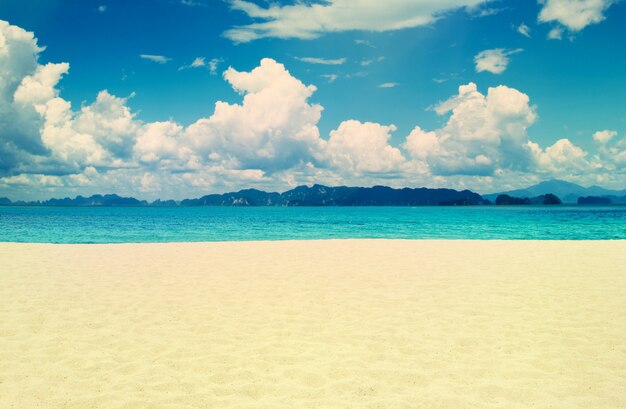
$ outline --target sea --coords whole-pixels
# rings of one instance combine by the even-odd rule
[[[0,207],[0,242],[70,243],[126,243],[284,240],[381,238],[390,239],[457,239],[488,240],[626,240],[626,206],[609,206],[595,207],[562,205],[558,206],[392,207],[9,207]]]

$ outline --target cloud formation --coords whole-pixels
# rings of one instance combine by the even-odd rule
[[[208,61],[206,61],[205,57],[196,57],[191,63],[183,66],[179,67],[179,71],[188,69],[205,68],[209,70],[212,75],[216,75],[219,64],[224,61],[220,58],[214,58]]]
[[[391,146],[388,142],[396,128],[393,124],[387,126],[369,122],[364,123],[354,120],[349,120],[341,123],[338,128],[330,132],[330,138],[326,147],[326,154],[331,164],[342,172],[351,174],[386,173],[399,171],[405,160],[399,149]]]
[[[552,28],[548,33],[547,36],[548,39],[553,40],[562,40],[564,32],[564,29],[560,26]]]
[[[524,23],[523,23],[518,26],[517,25],[516,31],[522,35],[528,38],[530,38],[531,37],[530,32],[531,30],[529,26]]]
[[[0,176],[8,174],[15,169],[22,169],[30,160],[31,156],[40,155],[45,155],[48,151],[41,138],[39,128],[43,122],[40,116],[33,106],[15,101],[14,96],[25,77],[34,75],[37,70],[41,71],[43,66],[37,64],[37,54],[43,50],[38,46],[33,34],[0,20],[0,86]],[[51,89],[42,86],[38,94],[49,94]],[[33,80],[27,80],[34,92],[38,87]],[[62,66],[59,71],[64,71]]]
[[[593,134],[593,139],[597,142],[602,144],[606,144],[607,143],[612,139],[617,136],[617,132],[615,131],[608,130],[604,130],[602,131],[598,131]]]
[[[140,54],[140,58],[144,59],[160,64],[164,64],[171,60],[171,58],[165,56],[159,55],[144,54]]]
[[[379,183],[398,186],[441,185],[492,190],[513,180],[532,182],[540,178],[561,177],[585,183],[623,183],[626,170],[626,139],[613,131],[599,131],[592,136],[597,150],[589,153],[564,138],[545,148],[529,139],[528,130],[537,120],[537,109],[524,92],[505,86],[491,87],[484,95],[473,82],[459,87],[458,93],[434,108],[445,123],[440,128],[428,130],[416,125],[400,145],[392,143],[392,135],[398,131],[395,125],[345,119],[327,135],[321,135],[318,126],[324,107],[312,101],[317,87],[302,82],[277,61],[267,58],[249,72],[228,68],[222,77],[242,99],[239,103],[216,102],[213,114],[184,126],[173,121],[143,122],[128,106],[129,97],[118,97],[105,90],[100,91],[93,102],[74,108],[60,95],[59,84],[71,69],[68,63],[39,63],[38,56],[42,49],[32,33],[0,21],[0,187],[5,192],[39,197],[113,191],[121,194],[179,198],[252,186],[279,190],[306,183],[350,184],[369,185]]]
[[[485,96],[480,93],[475,84],[471,83],[460,87],[457,95],[438,105],[435,111],[440,115],[451,115],[444,127],[430,132],[424,131],[418,126],[409,135],[404,146],[413,158],[426,162],[434,175],[468,175],[491,176],[502,170],[526,172],[532,170],[534,157],[528,145],[527,128],[533,124],[537,117],[534,107],[530,105],[528,96],[514,89],[504,86],[490,88]]]
[[[431,24],[446,13],[463,8],[474,8],[491,0],[391,0],[384,2],[376,0],[331,0],[321,3],[298,2],[289,5],[271,4],[266,8],[247,0],[230,0],[231,8],[243,12],[256,22],[226,30],[225,36],[237,43],[243,43],[266,37],[309,39],[317,38],[325,33],[357,30],[381,32],[416,27]]]
[[[474,59],[476,72],[482,72],[486,71],[495,74],[501,74],[506,70],[510,61],[509,56],[522,52],[522,49],[507,50],[502,48],[492,49],[482,51],[475,56]]]
[[[346,58],[329,59],[310,57],[296,57],[297,60],[304,62],[313,64],[330,65],[340,65],[344,64],[347,60]]]
[[[196,153],[212,161],[240,168],[253,168],[271,171],[289,168],[303,162],[314,160],[322,145],[317,126],[323,108],[317,104],[311,104],[307,101],[316,90],[315,86],[307,86],[291,75],[282,64],[270,59],[262,59],[260,66],[249,72],[240,72],[230,67],[224,74],[224,79],[238,92],[244,96],[242,105],[217,102],[212,117],[200,119],[185,130],[185,137]]]
[[[599,23],[605,19],[605,13],[617,0],[539,0],[543,5],[538,18],[539,21],[545,23],[555,22],[565,27],[572,32],[578,32],[590,25]],[[555,39],[561,37],[553,33],[550,38]]]

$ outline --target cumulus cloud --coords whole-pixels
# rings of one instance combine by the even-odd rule
[[[482,51],[475,56],[474,59],[476,72],[488,71],[494,74],[501,74],[506,70],[510,61],[509,56],[524,51],[520,49],[509,50],[501,48],[496,49],[491,49]]]
[[[616,136],[617,136],[617,132],[615,131],[608,130],[604,130],[602,131],[598,131],[593,134],[593,139],[597,142],[602,144],[606,144],[607,143]]]
[[[245,13],[256,22],[246,25],[232,28],[225,33],[226,37],[237,43],[243,43],[266,37],[312,39],[329,32],[339,32],[356,30],[381,32],[427,25],[432,23],[446,13],[463,8],[474,8],[490,0],[394,0],[383,2],[376,0],[331,0],[321,3],[298,2],[289,5],[271,4],[266,8],[246,0],[230,0],[231,8]]]
[[[161,122],[149,123],[142,127],[137,137],[135,145],[133,147],[133,151],[139,161],[144,164],[154,164],[159,163],[165,169],[174,162],[179,162],[187,157],[189,151],[185,150],[181,143],[183,127],[173,122]]]
[[[615,4],[617,0],[540,0],[543,5],[539,15],[539,21],[544,23],[555,22],[565,27],[570,31],[577,32],[590,25],[599,23],[605,19],[605,13],[611,5]]]
[[[602,131],[593,135],[600,145],[596,154],[591,154],[567,139],[561,139],[546,148],[529,139],[527,130],[537,119],[536,108],[531,104],[528,96],[515,89],[504,86],[489,88],[486,95],[479,93],[475,84],[471,83],[460,87],[457,95],[438,105],[435,111],[441,115],[450,115],[444,127],[430,131],[417,127],[411,132],[403,146],[409,153],[414,162],[426,164],[434,181],[439,176],[456,183],[493,184],[494,180],[507,181],[517,180],[529,184],[549,178],[563,178],[585,184],[606,183],[624,186],[624,173],[612,171],[626,168],[626,138],[609,146],[616,135],[611,131]]]
[[[165,56],[159,55],[144,54],[140,54],[140,58],[144,59],[160,64],[164,64],[171,60],[171,58]]]
[[[317,126],[322,110],[321,105],[308,103],[308,99],[317,89],[313,86],[307,86],[290,74],[282,64],[270,59],[262,59],[260,66],[249,72],[240,72],[230,67],[224,74],[224,79],[237,91],[244,96],[242,105],[220,102],[216,103],[214,114],[191,125],[186,131],[186,135],[195,151],[208,155],[213,155],[216,160],[228,161],[242,168],[261,168],[271,170],[284,169],[315,158],[322,143]]]
[[[553,176],[565,177],[579,174],[590,169],[590,163],[587,159],[588,154],[581,148],[575,145],[567,139],[560,139],[552,145],[543,150],[536,143],[530,143],[529,145],[537,161],[537,167],[535,171]]]
[[[0,21],[0,164],[0,175],[5,175],[23,168],[33,161],[34,155],[44,155],[49,151],[42,140],[39,129],[44,122],[33,105],[29,103],[30,99],[37,100],[56,95],[56,91],[53,87],[61,76],[67,71],[68,65],[64,64],[44,66],[38,65],[37,56],[44,48],[39,47],[33,34],[18,27],[10,25],[4,21]],[[16,101],[15,94],[18,89],[21,90]]]
[[[416,126],[407,139],[403,147],[415,158],[426,162],[434,175],[492,175],[499,169],[506,169],[516,171],[528,171],[533,165],[533,155],[528,145],[527,128],[533,124],[537,117],[534,107],[530,105],[528,96],[514,89],[504,86],[489,88],[487,95],[481,94],[474,83],[459,87],[458,95],[436,106],[436,112],[441,115],[451,114],[445,126],[429,133]]]
[[[181,197],[253,186],[279,190],[303,183],[351,184],[430,185],[492,189],[494,184],[512,180],[535,182],[538,177],[565,177],[573,179],[622,183],[626,161],[626,138],[619,139],[615,131],[600,131],[594,134],[596,153],[588,153],[565,138],[544,149],[529,139],[527,130],[537,119],[536,109],[526,94],[507,86],[490,87],[484,95],[473,82],[459,87],[458,93],[435,107],[435,112],[444,118],[445,125],[430,131],[416,125],[401,145],[392,143],[395,126],[354,120],[344,120],[327,135],[321,135],[318,126],[324,107],[312,101],[317,87],[304,83],[292,75],[285,66],[272,59],[264,59],[252,71],[225,70],[223,78],[241,98],[239,103],[216,102],[213,114],[185,126],[172,121],[142,122],[128,106],[129,97],[121,98],[104,90],[98,93],[94,101],[75,108],[59,94],[59,84],[70,68],[68,63],[38,63],[38,56],[42,49],[32,34],[0,20],[0,187],[6,194],[51,196],[109,191],[130,195],[142,192],[151,197]]]
[[[349,120],[341,123],[339,127],[331,132],[326,151],[327,156],[332,164],[339,169],[351,173],[387,173],[399,170],[405,159],[398,148],[393,147],[388,143],[392,133],[397,129],[394,125],[386,126],[370,122],[364,123],[354,120]]]
[[[84,165],[119,166],[122,160],[129,158],[137,127],[134,120],[134,116],[126,106],[126,100],[112,96],[106,91],[101,91],[92,105],[83,106],[79,112],[72,111],[70,103],[59,97],[57,85],[60,80],[69,70],[69,63],[49,63],[45,65],[37,65],[33,73],[24,76],[15,90],[11,106],[23,110],[30,110],[31,114],[24,126],[34,124],[37,128],[38,141],[43,149],[33,153],[44,154],[51,165],[62,163],[57,169],[65,168],[69,171],[77,169]],[[41,158],[30,158],[30,167],[35,169],[39,166],[45,166]],[[26,171],[31,170],[24,165],[18,168]],[[33,111],[38,116],[32,117]],[[36,47],[31,49],[38,52]]]

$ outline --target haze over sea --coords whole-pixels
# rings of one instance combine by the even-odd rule
[[[626,239],[626,206],[602,206],[598,207],[576,206],[472,206],[464,207],[163,207],[0,207],[0,242],[81,243],[183,242],[330,239],[365,238],[417,239],[546,240],[601,240]]]

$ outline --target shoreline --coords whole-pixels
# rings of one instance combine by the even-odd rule
[[[395,242],[418,243],[506,243],[510,242],[525,243],[616,243],[622,242],[626,244],[626,239],[607,239],[603,238],[599,239],[465,239],[443,238],[414,239],[400,238],[340,238],[310,239],[275,239],[241,240],[205,241],[188,241],[123,242],[89,243],[68,243],[46,242],[30,242],[0,241],[0,246],[25,245],[23,246],[36,245],[69,246],[110,246],[131,245],[135,246],[148,245],[204,245],[238,243],[242,244],[275,243],[302,243],[307,242],[316,243],[339,242]]]

